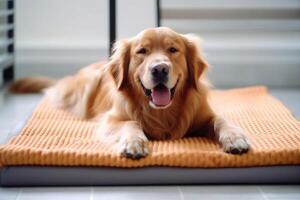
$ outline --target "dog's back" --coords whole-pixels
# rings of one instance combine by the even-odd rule
[[[17,93],[37,93],[44,92],[47,97],[55,107],[66,109],[72,112],[82,118],[90,118],[94,117],[98,114],[100,114],[108,109],[112,106],[111,95],[114,90],[114,84],[110,77],[106,71],[105,68],[107,62],[100,62],[88,66],[82,69],[77,73],[73,75],[64,77],[63,79],[57,80],[50,79],[46,77],[27,77],[19,79],[13,82],[9,87],[10,92]]]

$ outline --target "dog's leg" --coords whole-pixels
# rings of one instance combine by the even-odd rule
[[[148,155],[149,153],[148,147],[147,144],[148,140],[144,133],[138,126],[135,122],[125,122],[118,131],[119,131],[120,139],[119,144],[119,148],[122,156],[134,159],[139,159]]]
[[[106,118],[101,120],[102,122],[99,127],[97,131],[97,135],[98,139],[112,146],[117,149],[121,156],[137,160],[148,155],[149,151],[147,144],[148,140],[144,133],[136,121],[118,121]]]
[[[250,148],[248,139],[246,137],[243,130],[239,127],[232,124],[228,122],[222,118],[216,118],[213,123],[214,131],[216,138],[220,143],[221,144],[224,151],[228,153],[237,154],[241,154],[247,152]]]

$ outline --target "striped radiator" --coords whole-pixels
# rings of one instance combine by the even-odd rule
[[[14,1],[12,0],[0,0],[0,69],[2,74],[0,77],[0,85],[2,85],[6,82],[10,81],[13,77],[14,73]]]

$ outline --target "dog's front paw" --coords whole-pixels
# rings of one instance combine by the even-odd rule
[[[149,150],[147,145],[145,141],[140,140],[137,140],[133,141],[126,141],[122,146],[121,152],[121,156],[124,157],[129,158],[134,160],[138,160],[142,158],[147,156],[149,154]]]
[[[223,150],[228,153],[235,154],[242,154],[248,152],[248,151],[250,147],[248,139],[246,137],[243,132],[244,131],[237,127],[236,128],[230,129],[227,133],[223,133],[221,137],[220,136],[220,140]]]

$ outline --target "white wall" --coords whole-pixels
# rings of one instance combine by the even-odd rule
[[[59,46],[63,47],[67,45],[71,47],[75,47],[83,45],[90,45],[94,46],[105,45],[107,38],[107,7],[108,9],[107,1],[91,0],[17,0],[16,5],[17,45],[21,47],[29,45],[48,46]]]
[[[16,76],[41,75],[60,77],[73,72],[90,63],[107,58],[108,46],[108,0],[16,0]],[[117,22],[119,24],[118,37],[129,37],[134,35],[144,28],[155,26],[155,13],[154,0],[120,0],[116,2],[118,11]]]
[[[156,26],[156,1],[154,0],[119,0],[117,6],[117,12],[118,14],[117,19],[118,27],[117,32],[118,38],[124,38],[133,36],[140,32],[143,29]]]

